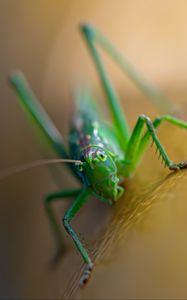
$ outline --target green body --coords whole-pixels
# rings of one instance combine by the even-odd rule
[[[81,160],[84,164],[77,168],[77,173],[87,187],[90,187],[95,194],[105,199],[115,201],[121,196],[123,189],[118,184],[119,178],[123,178],[122,170],[119,166],[123,165],[124,155],[114,128],[102,120],[98,111],[89,94],[80,95],[80,101],[78,101],[76,112],[73,121],[73,123],[69,138],[70,157],[77,160]]]
[[[60,157],[81,160],[82,163],[78,165],[71,165],[70,169],[73,173],[82,183],[79,189],[61,191],[48,195],[45,200],[45,205],[57,243],[57,258],[64,252],[64,245],[60,228],[51,204],[55,201],[75,197],[75,200],[65,214],[62,221],[65,228],[72,238],[86,265],[86,267],[80,281],[81,285],[85,283],[88,279],[93,266],[91,259],[75,232],[70,225],[72,219],[88,199],[92,193],[101,200],[107,203],[111,204],[122,196],[124,189],[121,185],[124,179],[132,175],[140,161],[146,147],[150,139],[155,144],[164,163],[171,170],[176,170],[184,168],[187,166],[186,162],[176,164],[171,161],[156,134],[156,130],[163,121],[167,121],[179,127],[187,129],[187,123],[168,115],[164,115],[155,119],[153,122],[145,115],[140,115],[133,129],[130,130],[123,111],[119,103],[117,94],[109,78],[102,60],[96,46],[96,42],[103,48],[142,91],[164,112],[170,109],[169,101],[163,94],[145,80],[135,69],[113,46],[104,36],[89,25],[85,25],[81,27],[81,31],[84,37],[97,70],[106,98],[107,103],[112,119],[112,124],[108,125],[103,119],[95,104],[96,101],[88,91],[82,91],[78,96],[76,111],[73,121],[69,137],[69,149],[66,149],[62,137],[46,113],[37,100],[22,74],[16,73],[11,76],[10,80],[16,91],[23,106],[38,126],[38,127]]]

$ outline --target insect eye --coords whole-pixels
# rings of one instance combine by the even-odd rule
[[[107,157],[107,155],[102,151],[97,151],[97,158],[102,161],[106,161]]]

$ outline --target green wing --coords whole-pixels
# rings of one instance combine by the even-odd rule
[[[14,72],[10,77],[10,82],[16,91],[17,94],[21,104],[26,110],[34,122],[39,128],[42,133],[51,145],[52,147],[60,157],[65,158],[69,158],[68,154],[65,148],[62,136],[61,135],[43,108],[40,104],[30,87],[24,76],[21,72]]]

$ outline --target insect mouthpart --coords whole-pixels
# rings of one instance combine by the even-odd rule
[[[117,186],[115,190],[114,191],[114,199],[113,197],[114,202],[118,200],[120,197],[121,199],[121,195],[122,196],[124,192],[124,188],[120,186]]]
[[[111,199],[113,201],[117,201],[122,195],[124,190],[122,187],[118,186],[119,178],[118,178],[116,173],[113,173],[106,177],[102,180],[97,182],[94,186],[94,190],[95,190],[97,194],[107,199]]]

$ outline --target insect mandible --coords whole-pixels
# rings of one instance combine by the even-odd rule
[[[171,170],[176,170],[186,168],[187,162],[173,163],[159,140],[156,133],[157,128],[165,121],[169,122],[179,127],[187,129],[187,123],[167,114],[158,117],[153,121],[145,115],[140,115],[133,129],[130,131],[125,115],[120,106],[117,94],[110,80],[98,50],[96,44],[103,48],[140,89],[154,102],[162,107],[166,112],[170,104],[166,97],[159,91],[145,80],[135,69],[114,47],[109,40],[104,37],[100,32],[90,25],[85,24],[81,26],[81,32],[89,50],[101,82],[112,118],[112,125],[104,122],[89,92],[82,90],[77,97],[76,106],[76,112],[70,132],[69,137],[69,150],[66,149],[61,135],[37,100],[23,75],[19,72],[13,73],[10,77],[10,82],[16,91],[22,104],[48,140],[52,145],[59,157],[67,161],[67,165],[72,172],[82,184],[79,189],[63,190],[48,195],[45,200],[46,211],[49,217],[59,251],[63,251],[64,243],[62,238],[61,229],[58,225],[53,209],[52,204],[57,200],[72,197],[76,199],[65,213],[62,222],[66,230],[71,237],[84,262],[86,265],[80,281],[80,286],[87,282],[93,268],[93,263],[87,251],[82,244],[76,233],[72,228],[70,223],[80,209],[88,201],[90,194],[111,205],[123,196],[125,190],[122,185],[123,179],[132,175],[140,161],[150,140],[154,143],[165,165]],[[76,163],[68,164],[68,160],[73,160],[78,162]]]

